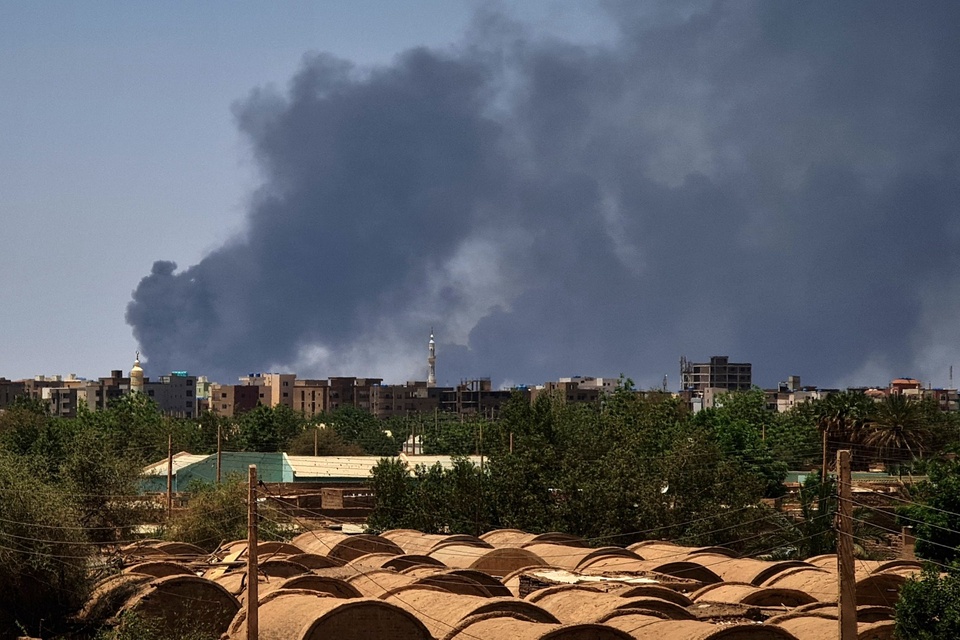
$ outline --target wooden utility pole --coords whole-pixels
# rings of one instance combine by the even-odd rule
[[[172,516],[173,492],[173,455],[172,434],[168,434],[168,449],[167,472],[167,506],[167,517],[169,521]]]
[[[257,514],[257,465],[249,465],[248,478],[248,533],[246,582],[247,582],[246,606],[247,640],[258,640],[258,558],[257,547],[258,543]]]
[[[839,491],[837,520],[838,593],[839,624],[839,640],[856,640],[858,635],[856,601],[856,582],[853,545],[851,470],[850,450],[839,450],[837,456],[838,484]]]
[[[824,428],[822,435],[822,469],[821,482],[825,484],[827,480],[828,462],[828,439],[827,430]]]
[[[221,483],[222,453],[222,428],[220,424],[217,425],[217,447],[216,470],[216,481],[218,485]]]

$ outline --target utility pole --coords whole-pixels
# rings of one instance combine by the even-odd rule
[[[318,424],[315,428],[314,437],[314,457],[318,457],[318,442],[319,426]]]
[[[483,442],[483,421],[481,417],[479,424],[478,451],[480,458],[479,475],[477,479],[477,486],[476,519],[475,528],[477,529],[475,534],[478,538],[481,534],[481,526],[480,521],[483,498],[483,485],[484,463],[482,444]]]
[[[217,447],[216,470],[216,483],[221,485],[222,451],[222,427],[218,422],[217,429]]]
[[[246,580],[247,584],[246,611],[247,633],[247,640],[258,640],[258,556],[257,547],[258,543],[257,514],[257,465],[249,465],[248,472],[248,517],[247,562]]]
[[[828,463],[828,442],[827,431],[825,428],[822,433],[822,470],[821,479],[822,483],[826,483],[827,479]]]
[[[167,516],[168,522],[172,517],[173,491],[173,455],[172,434],[168,434],[168,449],[167,472]]]
[[[839,640],[856,640],[858,635],[856,601],[856,582],[853,546],[851,471],[850,450],[839,450],[837,456],[838,482],[839,493],[837,519],[838,580]]]

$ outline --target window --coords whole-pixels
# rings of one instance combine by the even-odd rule
[[[187,390],[185,393],[186,397],[192,397],[193,393],[191,390]]]
[[[148,396],[153,397],[155,392],[153,391],[155,390],[151,389],[149,390],[148,391]]]
[[[283,392],[282,396],[286,398],[287,397],[289,396],[289,393],[287,392]]]
[[[224,411],[225,410],[228,408],[228,404],[222,404],[221,407]]]
[[[283,387],[289,386],[289,382],[287,381],[283,381],[282,384]]]
[[[223,392],[222,394],[221,392],[221,398],[223,398],[223,399],[227,398],[227,393]]]

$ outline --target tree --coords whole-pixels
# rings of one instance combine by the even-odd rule
[[[718,407],[699,412],[692,422],[707,427],[725,455],[738,460],[745,471],[754,475],[764,483],[764,497],[778,497],[785,493],[784,481],[788,472],[788,467],[784,462],[774,459],[764,437],[767,430],[775,421],[775,416],[766,409],[764,393],[759,388],[746,392],[724,394],[718,398]]]
[[[333,428],[328,428],[324,426],[309,425],[286,445],[286,452],[290,455],[299,455],[304,456],[316,454],[320,456],[352,456],[363,455],[364,451],[361,446],[355,443],[344,441]]]
[[[252,410],[244,413],[237,419],[237,443],[241,450],[247,451],[270,452],[282,451],[294,437],[298,435],[303,429],[303,419],[290,408],[284,405],[270,407],[261,404]]]
[[[345,406],[324,417],[324,422],[333,428],[343,441],[358,444],[367,455],[396,456],[400,450],[400,445],[393,437],[385,432],[379,420],[367,411],[350,406]]]
[[[815,406],[817,426],[822,438],[822,474],[824,479],[831,460],[835,460],[836,451],[842,448],[848,448],[854,443],[858,442],[863,427],[866,423],[871,410],[873,401],[862,393],[847,391],[832,394],[816,402]]]
[[[960,637],[960,567],[955,566],[942,573],[939,567],[927,566],[919,577],[915,576],[908,580],[901,588],[898,601],[895,607],[896,637],[906,640],[936,640]]]
[[[480,433],[481,429],[485,429],[485,443],[488,455],[491,450],[490,446],[497,441],[492,436],[491,422],[479,416],[470,416],[466,418],[447,412],[443,412],[435,416],[431,416],[429,423],[425,424],[422,432],[424,453],[430,455],[472,455],[478,453]]]
[[[78,608],[85,599],[91,582],[87,563],[96,547],[88,543],[78,513],[66,492],[49,482],[30,465],[28,459],[0,451],[0,582],[4,587],[0,592],[0,637],[16,637],[21,626],[33,631],[45,619],[50,627]]]
[[[815,404],[811,402],[804,402],[794,406],[785,412],[775,414],[775,418],[766,431],[766,442],[774,458],[783,462],[791,469],[808,469],[821,464],[821,438],[818,432]]]
[[[825,479],[820,479],[819,472],[806,477],[799,490],[798,497],[801,512],[799,519],[784,517],[779,525],[783,537],[781,550],[785,549],[786,553],[774,554],[784,557],[804,559],[819,555],[836,553],[836,543],[835,519],[837,510],[836,480],[829,476]]]
[[[187,489],[188,499],[187,507],[178,513],[164,533],[164,539],[191,543],[211,552],[224,542],[246,538],[248,522],[248,489],[246,479],[236,475],[230,475],[220,485],[196,481]],[[262,541],[283,539],[282,514],[268,501],[258,503],[258,538]]]
[[[874,449],[880,459],[887,462],[898,463],[911,460],[922,456],[931,437],[931,431],[926,424],[923,409],[920,402],[900,394],[890,394],[874,404],[862,437],[862,443]]]
[[[409,475],[409,469],[405,463],[400,460],[383,458],[372,470],[369,483],[375,497],[374,507],[367,521],[368,528],[374,531],[383,531],[396,528],[408,528],[413,489],[413,482]]]
[[[947,564],[957,559],[957,549],[960,544],[960,483],[960,463],[953,461],[938,461],[930,464],[928,471],[928,479],[912,486],[908,497],[912,499],[913,504],[898,509],[900,524],[906,526],[913,526],[916,539],[916,553],[919,557],[943,564]]]

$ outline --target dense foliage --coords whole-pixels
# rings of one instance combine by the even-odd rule
[[[921,576],[912,578],[902,587],[896,607],[896,637],[902,640],[941,640],[947,638],[960,638],[960,567],[955,567],[943,572],[941,567],[931,566],[924,570]]]
[[[748,409],[736,403],[692,421],[681,401],[666,394],[637,395],[623,388],[598,404],[569,404],[546,394],[531,404],[518,397],[505,407],[498,421],[484,425],[483,446],[486,456],[484,469],[459,459],[451,470],[418,467],[411,476],[400,462],[382,461],[372,480],[378,499],[371,528],[411,527],[424,530],[475,533],[501,527],[538,531],[559,530],[583,536],[598,544],[626,544],[645,538],[670,538],[693,544],[715,544],[741,540],[743,550],[768,512],[757,504],[763,495],[782,483],[786,465],[774,460],[763,443],[760,432],[738,415]]]
[[[960,463],[953,461],[937,461],[928,466],[928,479],[913,486],[909,495],[910,503],[897,510],[901,525],[913,527],[916,538],[916,555],[945,565],[959,559],[957,550],[960,545]]]
[[[836,507],[831,484],[811,475],[800,491],[801,518],[788,518],[759,503],[782,494],[787,469],[809,470],[820,466],[825,436],[830,461],[839,447],[853,448],[855,464],[882,463],[892,470],[929,470],[929,481],[915,486],[910,505],[899,513],[902,523],[916,527],[918,555],[944,564],[953,560],[960,540],[960,465],[930,460],[960,443],[957,416],[941,412],[934,403],[902,397],[873,400],[860,393],[845,392],[780,413],[769,411],[761,390],[720,396],[716,407],[691,415],[683,401],[661,392],[635,393],[626,379],[618,390],[595,403],[566,404],[561,396],[542,395],[532,404],[517,395],[495,419],[441,413],[381,420],[352,406],[310,418],[283,407],[260,407],[231,419],[208,414],[192,420],[164,417],[147,396],[125,395],[103,411],[80,410],[76,420],[49,417],[41,402],[20,400],[0,414],[0,581],[8,586],[0,597],[0,636],[65,619],[86,596],[90,585],[110,569],[102,553],[131,538],[133,525],[156,520],[138,497],[138,476],[144,465],[166,458],[169,441],[176,452],[213,453],[219,439],[224,451],[282,451],[299,454],[385,456],[372,475],[377,504],[369,524],[372,529],[414,528],[429,532],[478,533],[501,526],[536,531],[558,530],[586,537],[594,545],[626,544],[645,538],[666,538],[690,545],[725,544],[743,552],[794,558],[830,552],[833,547],[832,517]],[[166,525],[163,535],[209,548],[246,534],[246,491],[241,481],[231,480],[220,486],[191,486],[189,507]],[[452,466],[418,466],[412,470],[393,458],[411,435],[421,441],[423,453],[458,456]],[[267,538],[280,535],[280,519],[265,502],[260,536]],[[465,457],[483,454],[482,467]]]
[[[144,521],[142,502],[136,499],[139,472],[148,456],[155,455],[156,440],[165,440],[163,419],[147,399],[129,395],[102,413],[83,412],[75,421],[48,417],[40,403],[20,401],[0,415],[0,582],[6,586],[0,595],[0,637],[7,637],[22,629],[35,630],[46,620],[47,628],[64,619],[84,600],[97,572],[89,570],[96,551],[130,537],[131,525]]]
[[[213,551],[226,542],[246,538],[248,526],[247,480],[238,476],[229,476],[220,485],[198,482],[188,488],[188,499],[186,508],[176,513],[164,532],[164,539],[190,543],[209,551]],[[261,541],[282,539],[282,517],[274,505],[268,501],[258,504],[259,523],[258,536]]]

